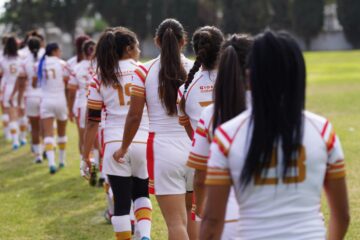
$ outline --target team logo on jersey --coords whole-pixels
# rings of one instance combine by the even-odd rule
[[[212,92],[214,88],[214,86],[204,85],[206,86],[200,86],[200,90],[202,94],[203,93]]]

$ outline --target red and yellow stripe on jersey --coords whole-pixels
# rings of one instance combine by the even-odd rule
[[[232,181],[229,169],[225,169],[210,167],[208,167],[207,170],[207,174],[205,182],[205,184],[210,185],[232,185]]]
[[[191,152],[188,159],[187,164],[188,167],[193,168],[199,170],[207,171],[207,166],[208,156],[204,156],[196,154],[192,152]]]
[[[335,159],[338,157],[336,153],[333,153],[337,151],[338,138],[333,128],[331,123],[327,120],[321,132],[321,135],[325,142],[328,155],[329,159],[327,166],[326,174],[325,178],[328,179],[333,179],[344,178],[346,174],[345,167],[345,163],[343,159]]]

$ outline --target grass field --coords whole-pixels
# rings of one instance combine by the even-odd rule
[[[89,187],[87,183],[79,177],[79,164],[77,146],[77,137],[74,125],[70,124],[68,130],[68,166],[63,170],[54,176],[49,176],[46,163],[40,166],[32,164],[32,157],[28,146],[16,152],[11,151],[11,146],[0,139],[0,240],[6,240],[48,240],[113,239],[112,227],[104,222],[102,215],[105,205],[103,189]],[[307,53],[306,57],[308,70],[307,109],[325,116],[332,121],[342,141],[346,156],[352,220],[347,239],[351,240],[360,239],[360,174],[360,165],[357,161],[360,147],[360,51],[346,52]],[[155,201],[153,201],[155,208],[153,218],[153,240],[167,239],[165,227],[162,217]]]

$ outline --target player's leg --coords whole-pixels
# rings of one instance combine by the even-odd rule
[[[19,134],[18,115],[18,111],[17,107],[9,107],[9,112],[8,110],[9,115],[10,125],[9,123],[12,140],[13,149],[15,150],[19,148],[20,144],[19,139]]]
[[[136,223],[136,232],[135,236],[142,240],[150,239],[151,235],[152,209],[152,205],[149,196],[149,181],[147,168],[146,155],[146,144],[137,143],[133,143],[130,148],[128,154],[130,158],[130,162],[132,170],[133,180],[133,210],[135,215]]]
[[[20,131],[19,136],[21,146],[25,145],[27,142],[27,138],[26,140],[28,128],[28,119],[25,113],[25,109],[24,106],[20,106],[19,109],[19,119],[18,117],[19,127]]]
[[[67,139],[66,132],[67,120],[58,120],[57,123],[57,142],[59,150],[59,167],[62,168],[65,166],[66,160],[66,147]]]
[[[40,121],[39,117],[29,117],[30,124],[31,128],[31,136],[32,148],[35,155],[36,156],[35,163],[41,163],[42,161],[42,147],[40,141]]]
[[[1,105],[2,111],[2,119],[4,135],[5,139],[10,142],[11,140],[12,139],[9,125],[10,119],[8,112],[8,108],[5,108],[2,103]]]
[[[187,230],[189,237],[190,240],[195,240],[199,239],[200,223],[194,220],[196,219],[193,218],[194,212],[193,213],[194,207],[194,205],[193,192],[187,192],[186,195],[186,201],[187,219],[188,219],[187,226]]]
[[[41,121],[43,129],[44,139],[45,150],[48,161],[48,164],[51,175],[52,174],[56,173],[57,167],[56,169],[55,156],[55,152],[54,147],[55,149],[54,129],[54,119],[53,117],[49,117],[47,118],[43,118]]]

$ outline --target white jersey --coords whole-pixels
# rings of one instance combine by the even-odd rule
[[[26,58],[31,54],[31,52],[28,46],[25,46],[25,47],[18,50],[18,56],[22,59],[24,60]]]
[[[9,57],[3,56],[5,57],[1,58],[0,65],[0,70],[2,73],[2,80],[1,78],[2,84],[2,91],[8,91],[12,92],[18,77],[21,71],[21,61],[19,57]]]
[[[39,61],[41,55],[40,54],[38,60],[34,59],[34,56],[31,54],[28,55],[23,59],[21,64],[22,66],[22,73],[26,76],[27,80],[27,84],[25,93],[25,97],[40,97],[41,95],[41,89],[39,88],[33,88],[32,83],[34,79],[37,79],[37,68]]]
[[[229,185],[234,184],[240,209],[240,225],[241,233],[238,239],[290,239],[295,240],[302,239],[326,239],[326,232],[323,217],[320,211],[321,203],[321,197],[324,181],[328,179],[342,178],[345,176],[344,157],[340,142],[333,129],[332,125],[324,118],[309,112],[304,112],[304,128],[303,145],[296,161],[296,167],[284,178],[278,176],[282,171],[281,159],[282,153],[281,149],[276,149],[278,158],[274,157],[266,175],[262,174],[257,175],[244,190],[240,184],[240,176],[245,162],[252,130],[251,123],[251,111],[247,111],[222,125],[216,130],[214,140],[211,146],[211,155],[209,160],[206,183],[210,185]]]
[[[132,87],[132,81],[135,75],[134,70],[137,69],[138,65],[134,60],[125,60],[119,61],[119,65],[121,72],[121,74],[118,79],[120,85],[108,86],[103,85],[99,76],[94,78],[90,85],[88,99],[89,119],[100,122],[101,120],[101,111],[103,110],[105,115],[104,126],[105,124],[104,131],[105,144],[114,141],[121,141],[123,138],[123,133],[127,115],[129,110],[130,100],[130,95]],[[141,142],[146,143],[148,135],[148,120],[145,108],[139,130],[134,138],[134,142]],[[95,110],[96,114],[92,115]]]
[[[38,79],[38,83],[40,81],[41,88],[42,92],[42,98],[44,99],[51,98],[53,99],[61,97],[60,98],[62,102],[65,97],[65,88],[67,79],[69,79],[72,73],[68,66],[66,62],[59,58],[54,56],[47,56],[44,63],[43,68],[43,76],[42,80]]]
[[[150,132],[172,134],[178,134],[186,136],[186,132],[185,132],[183,127],[178,124],[178,116],[169,116],[166,110],[159,97],[158,90],[159,84],[160,58],[160,56],[150,61],[135,70],[136,75],[134,78],[132,92],[131,94],[137,96],[145,98],[149,116]],[[193,62],[182,55],[181,59],[184,67],[187,72],[190,70],[193,65]]]
[[[178,112],[180,125],[184,126],[188,124],[189,120],[193,130],[195,130],[202,111],[206,106],[210,105],[213,101],[213,91],[215,82],[217,75],[217,70],[207,71],[203,70],[195,75],[193,80],[189,86],[185,95],[186,105],[185,103],[185,108],[186,116],[180,109]],[[178,103],[183,96],[185,88],[183,84],[178,91]]]
[[[87,100],[87,95],[90,83],[92,79],[93,75],[93,66],[90,60],[83,60],[77,64],[73,67],[73,72],[74,74],[70,79],[68,86],[68,88],[70,88],[78,90],[78,96],[77,107],[85,106],[86,108]]]

